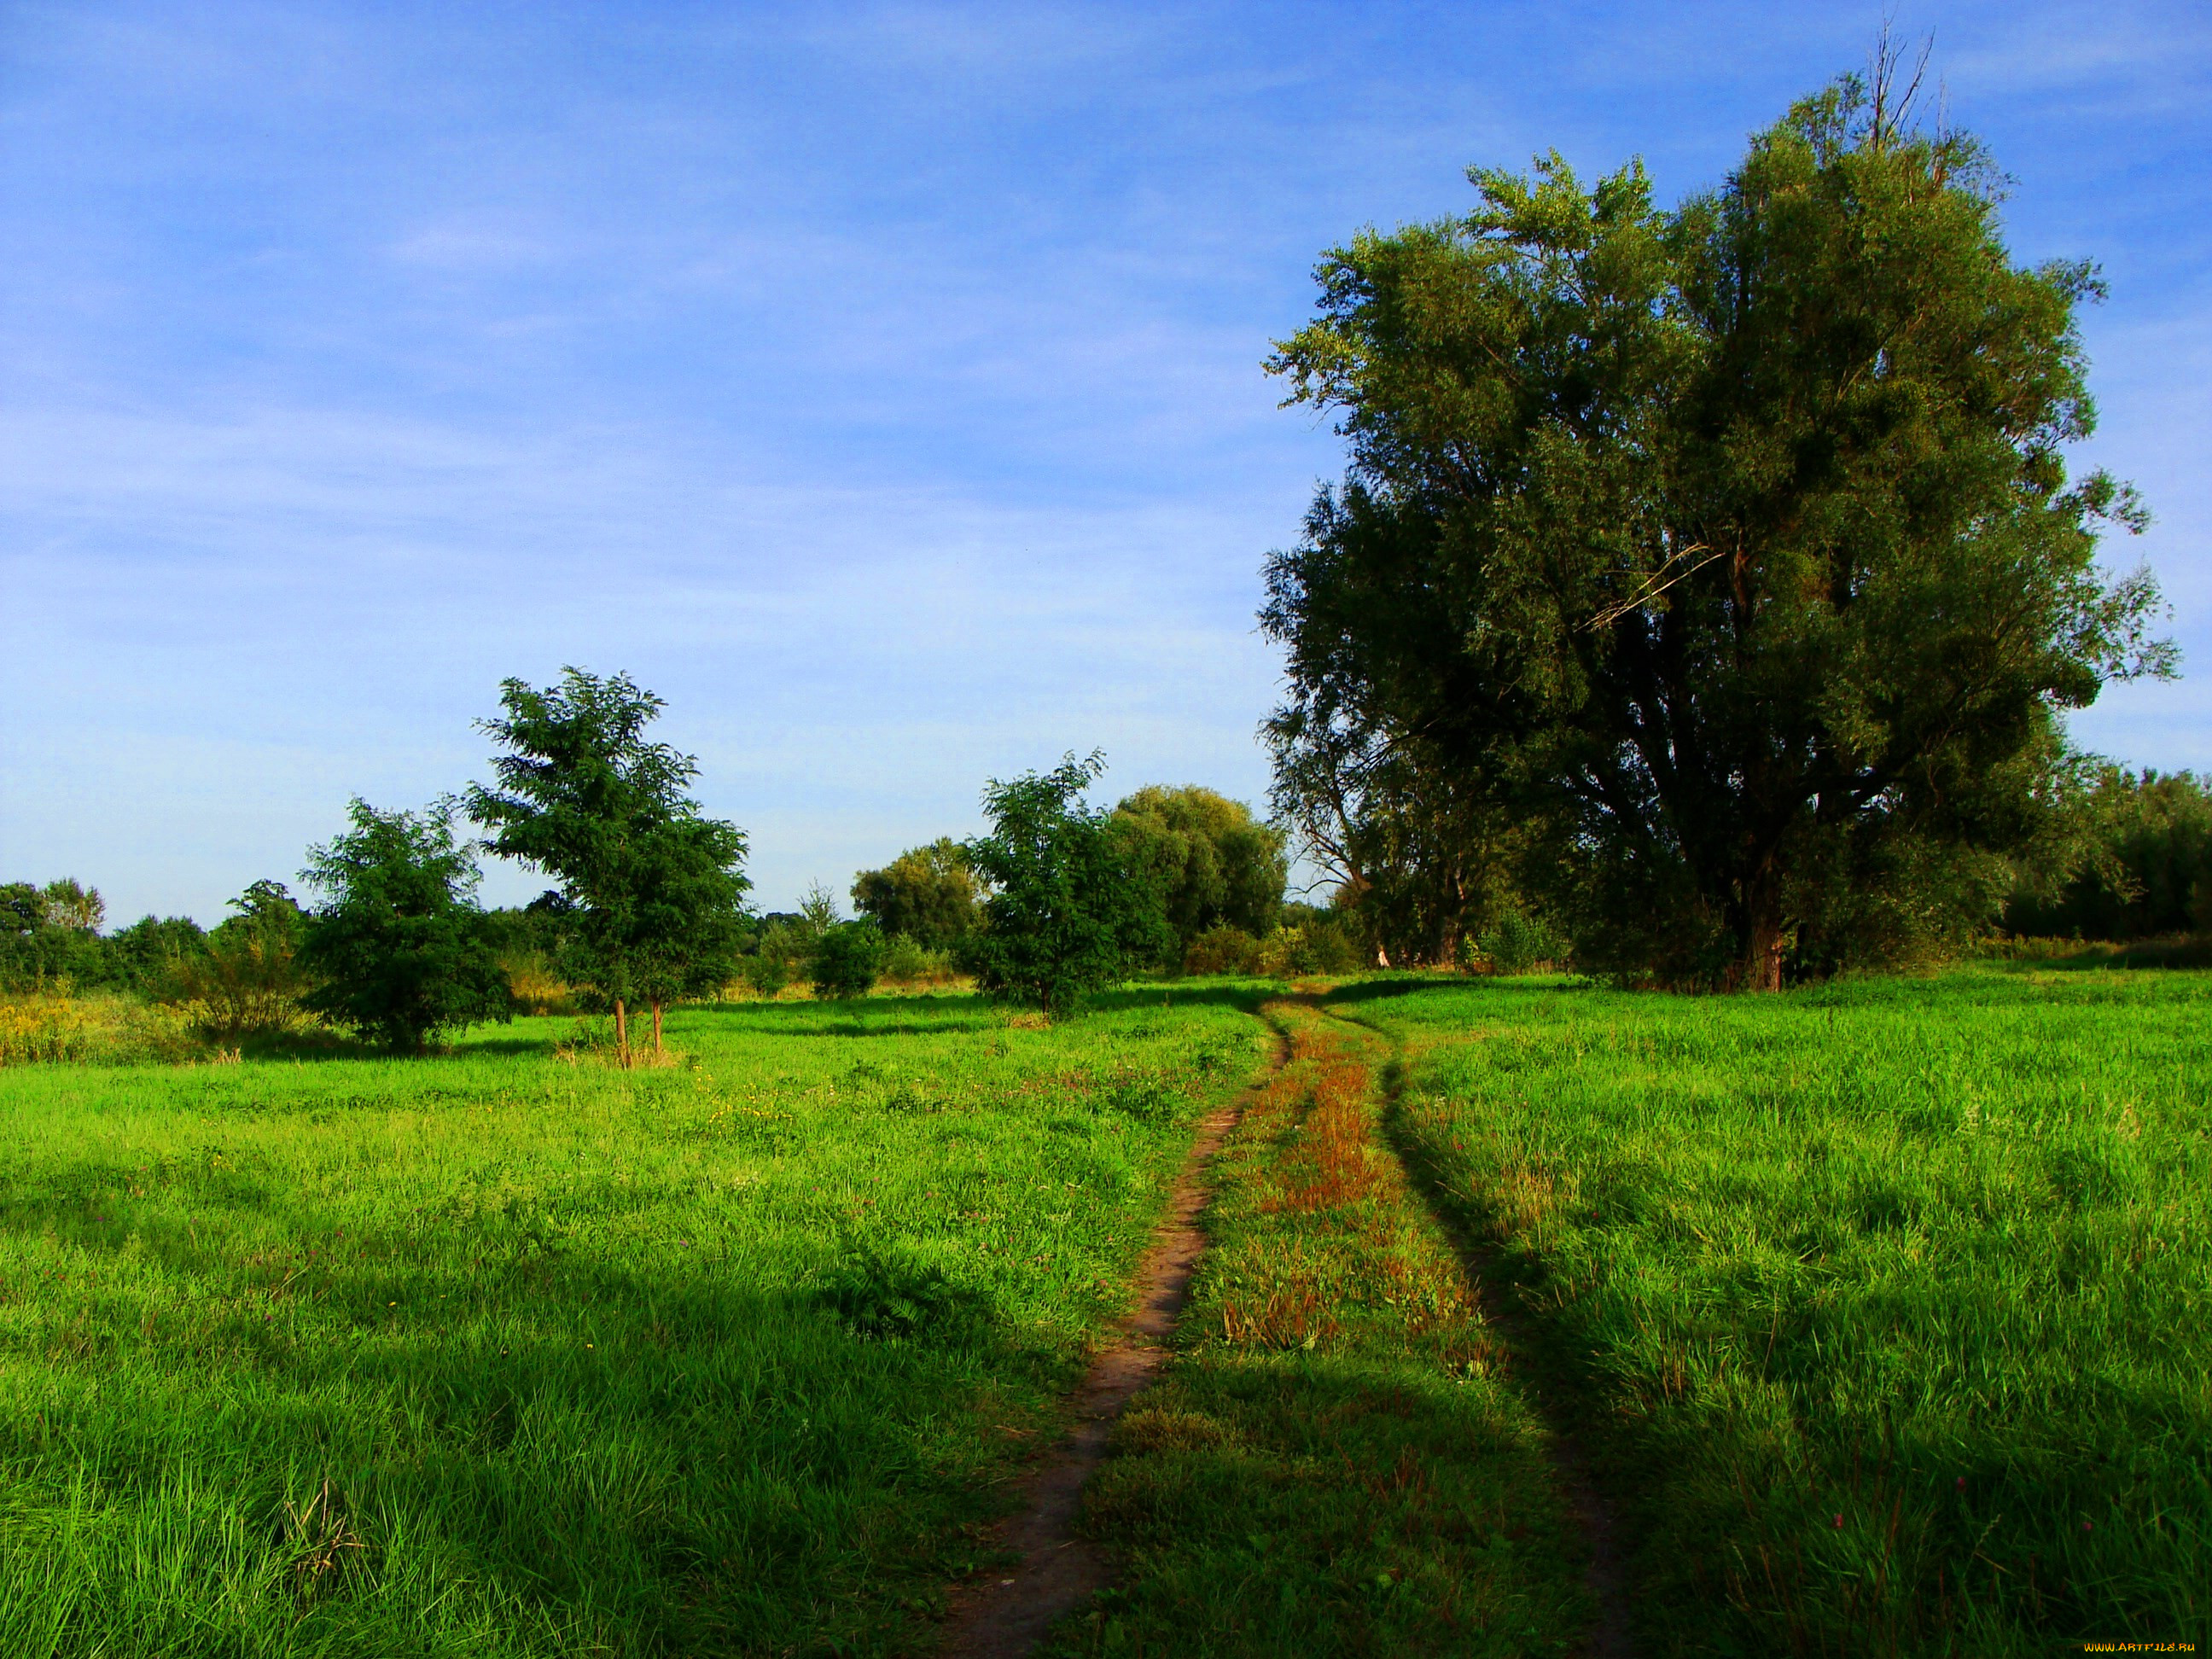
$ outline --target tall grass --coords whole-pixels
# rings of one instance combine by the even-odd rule
[[[1257,1055],[1255,1025],[1231,1002],[1124,1008],[1045,1030],[1012,1027],[969,999],[939,998],[845,1008],[762,1003],[678,1012],[669,1030],[687,1065],[631,1073],[551,1056],[556,1020],[489,1031],[448,1058],[262,1061],[194,1069],[13,1067],[0,1075],[0,1653],[86,1655],[900,1653],[926,1645],[940,1586],[976,1564],[975,1536],[1012,1462],[1043,1433],[1089,1340],[1122,1306],[1128,1273],[1197,1113],[1242,1081]]]
[[[1455,1203],[1498,1241],[1550,1338],[1556,1380],[1579,1388],[1640,1515],[1648,1647],[1656,1653],[2042,1656],[2059,1639],[2212,1639],[2212,975],[1978,970],[1925,981],[1865,981],[1769,998],[1700,1000],[1486,983],[1357,1004],[1413,1054],[1405,1122]]]
[[[65,988],[0,994],[0,1066],[48,1062],[124,1065],[174,1062],[213,1056],[203,1009],[150,1004],[137,997],[115,993],[73,994]]]

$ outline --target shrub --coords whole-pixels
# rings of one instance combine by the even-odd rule
[[[1190,975],[1248,974],[1256,970],[1261,943],[1241,927],[1225,923],[1207,929],[1194,939],[1185,953],[1182,964],[1183,971]]]
[[[205,1046],[194,1033],[195,1010],[149,1005],[133,997],[107,994],[80,998],[64,991],[46,991],[0,999],[0,1066],[45,1061],[120,1065],[183,1061],[205,1054]]]
[[[306,918],[300,963],[319,982],[301,999],[305,1006],[394,1050],[419,1051],[438,1033],[513,1017],[514,998],[473,894],[480,877],[471,849],[455,840],[452,804],[443,802],[422,813],[380,812],[356,797],[349,806],[352,830],[312,850],[309,880],[329,898],[324,908]]]
[[[1255,970],[1277,978],[1303,975],[1337,975],[1357,972],[1363,964],[1363,951],[1346,925],[1334,919],[1321,919],[1279,927],[1257,945]]]
[[[923,1340],[947,1345],[969,1344],[988,1334],[997,1318],[994,1306],[985,1294],[954,1282],[935,1264],[917,1261],[905,1255],[860,1246],[826,1273],[817,1295],[819,1303],[834,1311],[854,1335],[877,1340]]]
[[[162,1000],[191,1007],[198,1030],[217,1042],[293,1033],[313,1023],[298,1004],[307,982],[295,959],[301,930],[301,914],[282,883],[257,881],[228,906],[239,913],[211,931],[204,952],[178,957],[162,989]]]
[[[810,976],[817,997],[843,999],[865,996],[882,975],[886,954],[884,937],[872,921],[836,923],[826,929],[816,944],[810,966]]]
[[[1516,908],[1503,911],[1491,927],[1480,935],[1474,946],[1480,960],[1468,966],[1486,966],[1492,971],[1506,975],[1526,972],[1540,963],[1564,960],[1569,950],[1565,941],[1545,921]]]
[[[1010,782],[992,781],[983,795],[993,832],[965,844],[969,866],[991,884],[984,930],[963,943],[962,958],[987,994],[1053,1014],[1067,1012],[1088,994],[1142,965],[1158,962],[1175,944],[1156,883],[1134,841],[1102,813],[1084,807],[1081,794],[1104,769],[1097,753],[1080,762],[1071,754],[1049,775],[1028,774]]]
[[[503,952],[498,959],[511,988],[516,1013],[536,1016],[576,1014],[581,1008],[572,988],[556,974],[552,963],[543,952],[531,950]]]
[[[757,995],[773,1000],[793,979],[793,966],[791,959],[785,955],[763,952],[744,957],[738,964],[740,979]]]
[[[895,933],[887,941],[881,979],[899,985],[942,984],[957,975],[949,952],[927,949],[912,936]]]

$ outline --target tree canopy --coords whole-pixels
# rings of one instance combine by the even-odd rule
[[[645,735],[665,703],[623,673],[604,678],[570,666],[556,686],[540,690],[512,678],[501,684],[504,717],[478,724],[509,752],[493,761],[497,786],[471,785],[465,799],[470,817],[490,830],[489,849],[556,878],[563,929],[560,961],[565,975],[614,1007],[618,1051],[628,1056],[627,1005],[643,1001],[653,1009],[654,1047],[660,1047],[662,1011],[669,1000],[718,988],[730,977],[743,936],[745,836],[732,824],[708,817],[684,792],[699,772],[696,760]]]
[[[1113,811],[1116,829],[1132,841],[1159,889],[1166,920],[1184,947],[1207,930],[1226,924],[1257,936],[1275,927],[1288,874],[1283,831],[1255,818],[1248,806],[1204,787],[1147,786],[1123,799]]]
[[[1290,701],[1273,722],[1279,763],[1344,747],[1438,780],[1531,831],[1540,882],[1577,917],[1577,951],[1615,974],[1771,988],[1790,957],[1826,962],[1948,914],[1991,915],[2005,888],[2004,860],[2041,834],[2068,759],[2057,718],[2114,678],[2171,671],[2148,574],[2107,578],[2095,565],[2100,526],[2143,524],[2134,495],[2100,471],[2069,480],[2063,451],[2094,426],[2075,307],[2101,291],[2089,264],[2015,265],[1998,234],[1996,173],[1970,137],[1915,129],[1881,79],[1845,78],[1759,136],[1723,185],[1662,210],[1636,162],[1586,188],[1555,153],[1528,175],[1472,169],[1480,204],[1467,218],[1361,235],[1323,260],[1318,315],[1270,361],[1298,401],[1337,411],[1351,457],[1344,483],[1320,492],[1299,545],[1271,559],[1264,629],[1289,648]]]
[[[978,885],[962,846],[947,836],[924,846],[907,850],[882,869],[860,872],[850,891],[857,909],[872,918],[885,936],[904,934],[928,950],[943,950],[953,945],[974,929],[979,921]]]
[[[326,897],[324,905],[305,916],[298,961],[313,987],[300,1000],[307,1008],[394,1049],[419,1051],[439,1032],[512,1018],[513,994],[495,950],[487,919],[473,897],[481,876],[469,847],[455,840],[453,803],[442,801],[423,813],[380,812],[356,797],[348,809],[351,829],[311,851],[303,879]]]
[[[1131,837],[1118,832],[1109,814],[1085,806],[1081,797],[1104,769],[1102,756],[1079,760],[1071,753],[1051,772],[990,782],[982,797],[992,832],[964,843],[969,864],[989,884],[984,927],[961,945],[962,960],[986,994],[1057,1014],[1070,1010],[1085,995],[1164,955],[1174,944],[1155,879]]]

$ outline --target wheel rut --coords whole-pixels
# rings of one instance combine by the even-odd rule
[[[1589,1456],[1558,1401],[1534,1386],[1528,1395],[1549,1431],[1547,1446],[1559,1489],[1583,1535],[1589,1556],[1584,1581],[1596,1613],[1583,1650],[1589,1659],[1634,1659],[1628,1580],[1615,1510],[1595,1478]],[[1382,1140],[1407,1172],[1409,1188],[1420,1194],[1456,1254],[1486,1321],[1502,1338],[1510,1353],[1527,1354],[1536,1346],[1528,1320],[1504,1294],[1496,1251],[1470,1230],[1441,1195],[1437,1173],[1412,1143],[1405,1125],[1406,1069],[1402,1043],[1376,1025],[1323,1006],[1322,1012],[1383,1041],[1393,1056],[1381,1072]],[[1533,1381],[1526,1365],[1515,1367],[1522,1378]]]
[[[1068,1403],[1075,1426],[1024,1479],[1021,1506],[996,1528],[991,1544],[1019,1558],[1016,1566],[953,1591],[941,1650],[945,1659],[1019,1659],[1030,1654],[1051,1625],[1111,1584],[1115,1569],[1109,1555],[1075,1534],[1083,1489],[1104,1458],[1113,1425],[1131,1399],[1154,1379],[1170,1355],[1169,1343],[1188,1298],[1190,1281],[1207,1242],[1200,1222],[1211,1195],[1207,1169],[1240,1118],[1245,1101],[1283,1068],[1291,1053],[1287,1034],[1268,1021],[1278,1043],[1267,1074],[1203,1121],[1136,1276],[1139,1304],[1112,1342],[1097,1354]]]

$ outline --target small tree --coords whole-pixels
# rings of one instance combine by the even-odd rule
[[[817,997],[843,1000],[865,996],[880,976],[887,947],[883,933],[872,921],[838,922],[827,928],[814,946],[811,969],[811,985]]]
[[[960,954],[981,989],[998,999],[1027,1003],[1049,1013],[1065,1012],[1085,996],[1141,964],[1158,960],[1175,944],[1152,872],[1134,840],[1118,831],[1107,814],[1085,808],[1080,796],[1103,769],[1103,756],[1096,752],[1083,761],[1071,754],[1049,774],[1029,773],[1011,781],[991,781],[982,798],[993,833],[964,844],[969,864],[994,890],[984,907],[986,928],[967,939]]]
[[[732,975],[743,937],[745,836],[732,824],[707,817],[683,791],[698,774],[697,761],[644,735],[665,703],[622,673],[603,679],[571,665],[557,686],[541,690],[512,678],[501,685],[506,717],[479,725],[510,751],[494,762],[499,788],[472,785],[466,796],[468,816],[494,832],[486,845],[495,853],[556,877],[566,914],[562,962],[566,976],[611,1006],[616,1018],[617,1053],[625,1065],[631,1059],[626,1008],[635,1000],[651,1006],[655,1052],[662,1048],[662,1013],[668,1000],[720,986]]]
[[[394,1049],[420,1052],[434,1034],[481,1022],[512,1019],[514,1000],[506,973],[498,961],[487,919],[473,897],[481,876],[468,848],[454,840],[453,802],[441,801],[422,813],[380,812],[356,797],[349,808],[352,830],[311,850],[302,878],[328,902],[306,917],[298,961],[317,986],[301,1000],[308,1009]]]
[[[264,878],[253,883],[228,906],[239,913],[219,924],[207,937],[205,951],[176,958],[168,990],[175,999],[204,1007],[204,1028],[216,1039],[235,1041],[249,1034],[279,1032],[291,1021],[304,981],[296,958],[303,925],[300,909],[283,884]]]

